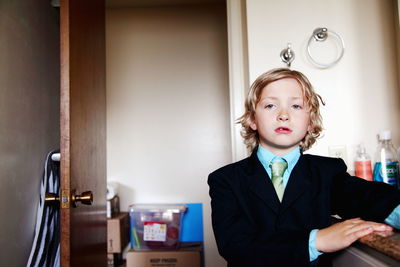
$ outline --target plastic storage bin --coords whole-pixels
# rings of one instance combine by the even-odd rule
[[[129,206],[131,229],[131,247],[135,250],[176,250],[179,246],[179,239],[181,231],[181,224],[183,216],[187,208],[187,205],[177,204],[136,204]]]

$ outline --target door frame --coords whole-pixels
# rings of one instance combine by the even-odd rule
[[[249,152],[244,144],[240,133],[241,131],[241,125],[236,123],[237,119],[244,114],[244,100],[245,100],[249,85],[248,51],[247,38],[247,31],[246,0],[227,0],[226,3],[227,10],[228,40],[229,77],[230,114],[230,119],[232,162],[235,162],[248,156]]]

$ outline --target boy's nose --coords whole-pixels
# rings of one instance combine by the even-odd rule
[[[288,114],[285,112],[281,112],[278,117],[278,120],[281,121],[287,121],[289,118]]]

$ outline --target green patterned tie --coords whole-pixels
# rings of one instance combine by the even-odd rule
[[[272,178],[271,180],[273,184],[279,199],[281,202],[284,193],[283,176],[284,173],[288,166],[287,162],[285,161],[276,161],[272,163],[271,162],[270,167],[272,171]]]

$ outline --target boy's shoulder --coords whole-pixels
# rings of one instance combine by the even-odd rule
[[[210,174],[210,175],[224,173],[228,173],[244,167],[247,165],[250,159],[250,157],[248,157],[246,158],[233,163],[228,164],[217,169]]]
[[[330,168],[341,168],[347,169],[347,167],[343,159],[316,155],[308,154],[303,154],[302,157],[306,159],[312,167],[320,167],[325,168],[323,167]]]
[[[343,160],[339,158],[338,158],[323,156],[311,154],[302,154],[302,158],[303,157],[307,158],[311,160],[322,161],[335,162],[333,161]]]

